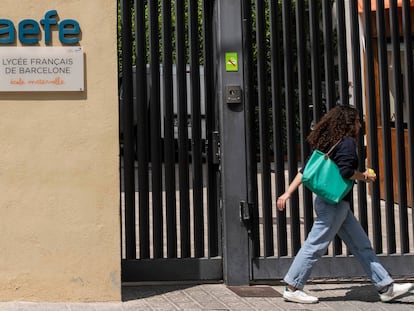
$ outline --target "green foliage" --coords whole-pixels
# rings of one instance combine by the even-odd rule
[[[158,0],[157,6],[158,14],[158,25],[159,49],[160,61],[162,64],[162,40],[163,32],[164,14],[170,14],[171,20],[171,25],[167,25],[171,30],[173,51],[172,52],[173,62],[175,62],[176,52],[175,46],[176,44],[176,20],[177,12],[175,0],[171,0],[171,12],[164,12],[163,9],[162,0]],[[119,69],[122,70],[122,19],[121,0],[118,0],[118,49]],[[145,9],[145,17],[146,49],[146,56],[147,62],[150,62],[149,37],[150,22],[149,19],[149,2],[154,0],[147,0],[144,5]],[[189,14],[188,1],[184,0],[184,5],[185,37],[187,64],[189,61],[189,42],[188,38],[189,34]],[[133,5],[133,1],[131,1],[131,6],[130,15],[132,26],[132,63],[135,64],[136,52],[136,47],[135,34],[136,30],[135,25],[135,8]],[[198,37],[202,39],[203,27],[202,0],[198,0]],[[203,63],[203,43],[201,39],[198,43],[199,45],[199,59],[200,63]]]

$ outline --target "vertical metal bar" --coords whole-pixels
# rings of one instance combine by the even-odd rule
[[[325,78],[325,100],[326,110],[330,110],[332,108],[336,105],[335,74],[334,55],[333,31],[332,12],[332,5],[330,0],[323,0],[322,3],[323,27],[324,31],[324,56]],[[350,1],[351,4],[354,1]]]
[[[398,176],[398,191],[399,213],[400,232],[401,252],[405,253],[409,252],[408,229],[407,193],[406,162],[405,154],[404,123],[402,76],[400,50],[400,37],[397,2],[395,0],[391,0],[389,13],[390,15],[390,24],[392,48],[393,72],[394,83],[393,85],[395,97],[394,98],[395,111],[396,143],[397,152],[396,152]],[[393,230],[386,233],[395,239],[395,222],[393,227],[387,228],[387,230]]]
[[[391,140],[390,111],[389,85],[388,80],[388,72],[387,51],[386,42],[384,4],[384,0],[378,0],[376,13],[378,41],[378,62],[379,82],[381,114],[382,140],[382,152],[384,167],[384,179],[387,230],[387,242],[388,254],[395,252],[395,232],[394,209],[393,174],[392,169],[392,153],[389,152],[392,148]]]
[[[283,27],[284,57],[285,83],[285,101],[287,132],[288,160],[288,167],[289,181],[292,181],[298,172],[297,164],[296,145],[296,130],[295,126],[296,122],[295,117],[296,115],[293,98],[294,94],[293,71],[292,49],[292,39],[291,37],[292,29],[291,15],[292,11],[292,1],[289,0],[282,3]],[[291,235],[292,251],[294,255],[300,250],[300,230],[299,207],[299,199],[296,191],[292,196],[290,201],[291,215]]]
[[[133,124],[133,96],[132,73],[132,35],[131,8],[129,0],[122,0],[122,7],[122,72],[122,95],[123,115],[121,116],[123,125],[123,163],[124,177],[125,199],[125,224],[126,254],[126,259],[136,259],[136,243],[135,220],[135,201],[134,178],[134,157]]]
[[[164,161],[165,170],[166,214],[167,238],[167,258],[177,258],[177,232],[176,209],[175,160],[174,131],[173,83],[172,62],[172,35],[171,0],[163,0],[162,5],[162,13],[163,21],[162,28],[163,50],[162,56],[163,62],[163,81],[164,125],[164,148],[165,152]]]
[[[321,68],[320,57],[319,34],[319,12],[318,1],[310,1],[309,4],[310,35],[311,53],[311,64],[312,86],[313,117],[313,123],[316,124],[322,116],[322,108],[321,101],[322,103],[321,88]]]
[[[266,42],[265,5],[263,0],[256,0],[256,38],[257,52],[258,86],[259,118],[260,159],[262,188],[262,205],[263,217],[264,257],[274,256],[273,231],[272,206],[271,193],[270,166],[269,155],[270,157],[269,142],[268,109],[268,105],[266,93],[267,86],[266,83],[266,50],[267,52]]]
[[[348,67],[347,55],[346,36],[345,13],[344,0],[337,0],[336,3],[337,27],[338,45],[338,59],[339,83],[340,103],[345,105],[349,105],[349,96]],[[337,255],[342,254],[342,243],[338,236],[336,235],[334,245],[334,254]],[[351,202],[351,208],[353,208],[352,200]]]
[[[345,19],[345,13],[344,0],[337,0],[336,3],[337,24],[338,46],[338,52],[339,60],[338,64],[339,68],[340,96],[340,103],[342,104],[349,105],[349,85],[348,81],[347,60],[346,32]]]
[[[153,236],[153,254],[154,258],[163,258],[163,222],[162,199],[162,179],[161,156],[161,129],[160,116],[161,112],[160,107],[160,72],[159,49],[159,35],[158,12],[158,0],[149,0],[149,26],[150,64],[151,81],[150,98],[150,111],[151,119],[150,123],[151,143],[151,165],[152,197],[152,207],[153,211],[152,218],[153,226],[152,230]]]
[[[247,177],[247,194],[248,202],[252,209],[252,221],[250,231],[251,257],[260,257],[259,220],[258,197],[257,172],[257,166],[255,130],[256,111],[255,106],[253,82],[253,63],[252,32],[252,2],[249,0],[243,0],[242,3],[243,47],[243,51],[244,57],[243,61],[244,75],[244,100],[246,127],[246,147]]]
[[[148,124],[149,110],[147,98],[147,71],[146,66],[147,58],[145,24],[145,1],[135,1],[135,23],[136,45],[136,94],[135,99],[137,103],[137,111],[135,111],[137,120],[136,131],[137,140],[136,144],[137,148],[138,176],[139,204],[139,258],[144,259],[149,258],[150,254],[149,230],[149,183],[148,160]]]
[[[217,114],[214,96],[215,93],[214,82],[213,50],[213,7],[212,2],[208,0],[203,0],[203,27],[204,49],[204,75],[206,120],[206,137],[208,141],[207,146],[207,195],[208,229],[209,257],[213,257],[221,255],[220,241],[221,233],[218,210],[219,202],[218,194],[219,182],[218,184],[219,177],[218,164],[214,163],[215,156],[213,153],[214,133],[217,132]]]
[[[347,68],[346,60],[345,21],[344,17],[345,13],[344,5],[343,1],[336,1],[337,24],[338,50],[338,65],[340,88],[340,103],[345,105],[345,100],[343,94],[342,87],[344,80],[348,86],[348,75],[346,70]],[[333,243],[333,256],[342,254],[342,243],[338,236],[335,236]],[[326,87],[329,87],[328,91],[330,92],[335,91],[335,81],[326,81],[327,83]],[[325,68],[326,75],[333,71],[333,68]],[[313,14],[315,15],[314,20],[318,17],[318,11],[316,7]],[[316,23],[314,32],[317,32],[319,28],[317,26],[317,19],[312,23]],[[315,57],[319,57],[318,50],[315,54]],[[313,6],[316,6],[316,2],[315,0]],[[316,37],[315,40],[319,41],[318,37]],[[328,17],[328,22],[332,18]],[[327,49],[331,49],[332,53],[332,48],[327,47]],[[314,101],[315,102],[315,97],[313,97]],[[328,31],[328,37],[330,32]],[[331,108],[333,105],[331,102]],[[332,87],[332,82],[333,84],[333,90]],[[312,55],[312,60],[314,57]],[[318,101],[319,101],[317,97],[316,99]]]
[[[190,217],[189,194],[189,172],[188,145],[188,118],[186,82],[186,55],[185,32],[185,0],[176,0],[176,43],[177,97],[178,121],[179,169],[180,208],[180,224],[181,230],[180,234],[181,250],[181,257],[185,258],[191,256],[190,241]]]
[[[308,88],[308,82],[306,58],[307,52],[307,41],[305,23],[306,23],[305,6],[303,0],[298,0],[296,3],[296,30],[298,61],[298,77],[299,99],[300,114],[301,144],[301,159],[302,165],[305,161],[310,152],[309,144],[305,141],[310,131],[309,111]],[[304,218],[305,232],[306,236],[310,231],[313,224],[313,213],[312,192],[304,186],[303,188],[303,196]]]
[[[191,143],[192,161],[193,183],[193,207],[194,229],[194,255],[197,259],[204,256],[204,236],[203,185],[202,165],[201,161],[202,157],[201,132],[201,114],[200,91],[199,44],[198,31],[198,0],[189,0],[188,4],[190,25],[189,26],[190,64],[190,79],[191,113]]]
[[[363,120],[362,82],[361,71],[360,45],[358,9],[357,1],[349,1],[350,9],[351,31],[352,51],[352,55],[353,81],[354,84],[353,102],[355,106],[358,110],[360,115],[360,120]],[[362,183],[358,183],[358,210],[359,220],[366,233],[368,233],[367,202],[366,195],[366,185]],[[365,159],[366,155],[364,143],[364,136],[365,128],[364,127],[359,131],[358,142],[358,152],[359,170],[364,171],[365,169]]]
[[[271,16],[270,20],[271,26],[271,56],[272,78],[272,93],[273,127],[274,131],[273,135],[274,139],[274,151],[275,173],[276,177],[275,184],[275,189],[276,197],[280,196],[284,191],[285,187],[285,173],[283,139],[284,134],[283,127],[283,101],[281,93],[282,70],[281,65],[281,45],[279,33],[279,22],[280,6],[278,2],[270,0],[270,12]],[[286,210],[282,211],[277,211],[277,239],[278,257],[285,256],[288,254],[287,236],[287,229]]]
[[[363,0],[363,6],[364,10],[363,14],[364,18],[364,32],[366,47],[366,58],[365,56],[367,77],[366,81],[367,91],[367,109],[369,134],[368,138],[370,151],[369,166],[372,167],[378,167],[379,162],[378,157],[378,146],[377,123],[376,106],[375,83],[374,57],[373,42],[373,37],[371,9],[371,0]],[[373,183],[371,189],[372,189],[371,198],[371,205],[373,218],[374,248],[378,254],[382,252],[382,242],[380,204],[380,198],[379,183]]]
[[[409,165],[410,175],[410,184],[411,202],[408,202],[413,209],[414,195],[414,132],[414,91],[412,87],[414,80],[414,72],[413,70],[414,66],[413,61],[411,23],[412,23],[411,16],[411,10],[410,1],[403,0],[403,7],[402,11],[404,35],[404,42],[405,52],[404,56],[405,64],[405,91],[406,101],[408,108],[408,152],[410,167]],[[413,230],[414,228],[414,213],[412,213],[412,218]]]

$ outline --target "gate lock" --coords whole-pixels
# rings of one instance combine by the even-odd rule
[[[247,229],[249,233],[251,232],[252,218],[251,212],[251,208],[253,204],[249,203],[245,201],[240,201],[240,219]]]

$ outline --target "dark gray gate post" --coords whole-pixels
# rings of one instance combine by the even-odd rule
[[[241,220],[241,214],[240,210],[241,202],[247,202],[246,156],[245,133],[245,124],[243,94],[243,66],[242,43],[242,0],[216,0],[215,5],[215,31],[216,41],[215,58],[217,66],[217,75],[216,86],[220,120],[221,161],[222,202],[223,224],[223,252],[224,280],[227,285],[248,285],[250,280],[248,242],[248,233]]]

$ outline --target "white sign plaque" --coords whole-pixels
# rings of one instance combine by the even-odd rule
[[[82,47],[0,47],[0,92],[55,91],[84,91],[84,59]]]

